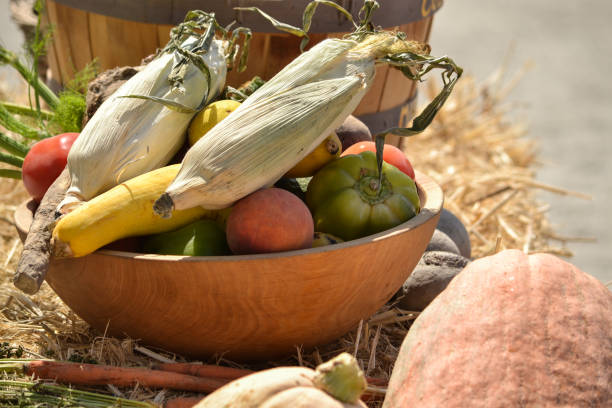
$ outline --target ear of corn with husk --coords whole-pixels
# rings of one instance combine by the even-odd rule
[[[228,207],[238,199],[261,187],[272,183],[290,169],[337,127],[355,108],[370,84],[369,78],[373,77],[374,64],[361,70],[358,75],[339,75],[334,72],[341,70],[337,55],[347,53],[355,44],[352,40],[321,43],[290,65],[251,96],[222,122],[211,130],[188,151],[179,174],[167,191],[176,208],[188,208],[199,205],[212,209]],[[303,69],[300,63],[328,65],[331,70],[327,75],[323,74],[318,81],[311,81],[311,74]],[[285,77],[291,78],[291,82],[285,81]]]
[[[124,84],[107,100],[103,103],[85,127],[71,149],[68,159],[68,165],[71,181],[66,197],[59,206],[60,212],[68,212],[81,202],[86,201],[123,181],[167,164],[185,142],[185,131],[194,114],[219,94],[224,87],[228,65],[236,54],[236,29],[231,37],[226,30],[221,38],[214,37],[219,28],[212,14],[196,11],[188,14],[184,22],[172,30],[170,42],[158,56]],[[243,31],[248,39],[248,31]],[[204,30],[203,34],[196,30]]]
[[[404,34],[374,30],[366,17],[353,34],[341,39],[326,39],[299,56],[248,98],[243,104],[190,149],[184,159],[178,175],[154,206],[155,211],[162,216],[169,216],[173,208],[184,209],[199,206],[210,209],[224,208],[259,188],[271,185],[318,145],[352,113],[373,82],[376,62],[383,61],[398,67],[409,77],[419,79],[422,74],[437,66],[446,69],[445,94],[437,97],[410,129],[396,128],[390,130],[401,135],[416,134],[427,126],[445,99],[461,71],[449,58],[435,58],[428,56],[429,47],[421,43],[405,40]],[[377,2],[366,1],[363,12],[367,17],[376,6]],[[304,20],[307,26],[314,11],[314,7],[307,7]],[[385,139],[383,134],[377,136],[377,141]],[[457,76],[448,81],[453,71]],[[427,68],[418,69],[425,63]]]

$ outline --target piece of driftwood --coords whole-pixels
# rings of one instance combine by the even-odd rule
[[[55,217],[56,208],[63,198],[70,183],[70,176],[66,167],[61,174],[50,187],[44,196],[36,212],[27,236],[21,256],[19,260],[13,281],[15,286],[27,294],[33,294],[37,293],[45,278],[46,273],[48,269],[51,256],[51,247],[50,243]]]

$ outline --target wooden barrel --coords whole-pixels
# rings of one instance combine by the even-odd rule
[[[195,9],[215,12],[218,21],[224,26],[234,20],[240,25],[252,28],[253,34],[247,70],[239,74],[233,71],[228,78],[228,85],[237,86],[257,74],[267,80],[299,54],[300,38],[276,31],[268,22],[256,13],[236,11],[234,7],[257,6],[279,20],[301,27],[301,14],[309,0],[126,0],[47,0],[47,17],[54,30],[54,40],[48,54],[52,78],[61,83],[65,83],[95,57],[103,70],[119,66],[138,65],[142,59],[167,43],[171,27],[182,21],[186,12]],[[354,113],[375,132],[400,124],[406,125],[413,118],[416,96],[416,82],[407,79],[396,69],[381,64],[377,69],[375,82]],[[428,42],[434,12],[442,6],[442,0],[379,0],[381,8],[374,13],[373,21],[376,25],[405,32],[410,39]],[[348,20],[337,11],[327,6],[321,6],[317,9],[310,31],[310,46],[328,37],[337,37],[353,28]],[[340,0],[339,3],[355,17],[362,5],[362,1]],[[388,138],[388,142],[397,144],[398,140]]]

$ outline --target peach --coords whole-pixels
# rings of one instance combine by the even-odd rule
[[[311,213],[303,201],[293,194],[285,190],[273,187],[259,190],[238,201],[234,206],[227,220],[226,233],[228,244],[234,254],[248,254],[278,252],[308,248],[312,245],[314,233],[314,225]]]

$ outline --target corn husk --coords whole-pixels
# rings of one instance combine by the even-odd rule
[[[88,123],[71,149],[68,159],[71,182],[66,197],[59,206],[60,212],[66,212],[82,201],[86,201],[124,181],[167,164],[185,142],[185,131],[194,115],[217,96],[224,88],[228,68],[232,68],[234,58],[242,54],[239,70],[245,68],[250,30],[239,27],[231,32],[219,26],[212,14],[196,10],[188,13],[184,22],[172,29],[169,42],[156,58],[125,83],[107,100],[102,104]],[[244,46],[241,50],[237,41],[240,34],[245,36]]]
[[[367,89],[373,76],[374,63],[361,69],[362,75],[328,75],[315,82],[309,82],[312,73],[300,69],[301,64],[293,64],[282,71],[282,75],[271,80],[247,100],[223,122],[224,126],[214,128],[191,148],[185,158],[179,175],[167,190],[171,195],[176,208],[187,208],[199,205],[209,208],[226,208],[238,199],[263,186],[274,182],[314,148],[352,112]],[[327,57],[336,69],[336,60],[338,53],[344,53],[355,45],[352,41],[333,40],[317,46],[302,59],[304,64],[312,64],[314,58],[326,63]],[[292,77],[292,82],[288,85],[283,78],[288,75]]]
[[[220,41],[213,41],[210,51],[202,57],[210,68],[212,81],[209,85],[206,75],[192,63],[187,66],[183,82],[189,92],[182,92],[172,87],[167,78],[180,55],[176,53],[162,55],[152,61],[123,85],[108,99],[103,103],[85,127],[71,149],[67,160],[72,182],[60,207],[88,200],[123,181],[165,165],[184,143],[186,128],[195,113],[180,112],[150,100],[125,97],[131,95],[144,95],[173,101],[186,106],[197,107],[208,93],[208,101],[219,92],[225,81],[226,74],[225,59]]]
[[[155,209],[160,214],[168,216],[172,208],[181,209],[199,206],[210,209],[226,208],[241,198],[258,189],[272,184],[315,148],[353,112],[373,82],[376,61],[385,55],[411,51],[421,51],[427,47],[422,44],[405,40],[394,33],[382,32],[373,34],[360,41],[353,39],[327,39],[316,45],[293,61],[247,99],[241,106],[194,145],[185,156],[179,174],[156,204]]]

